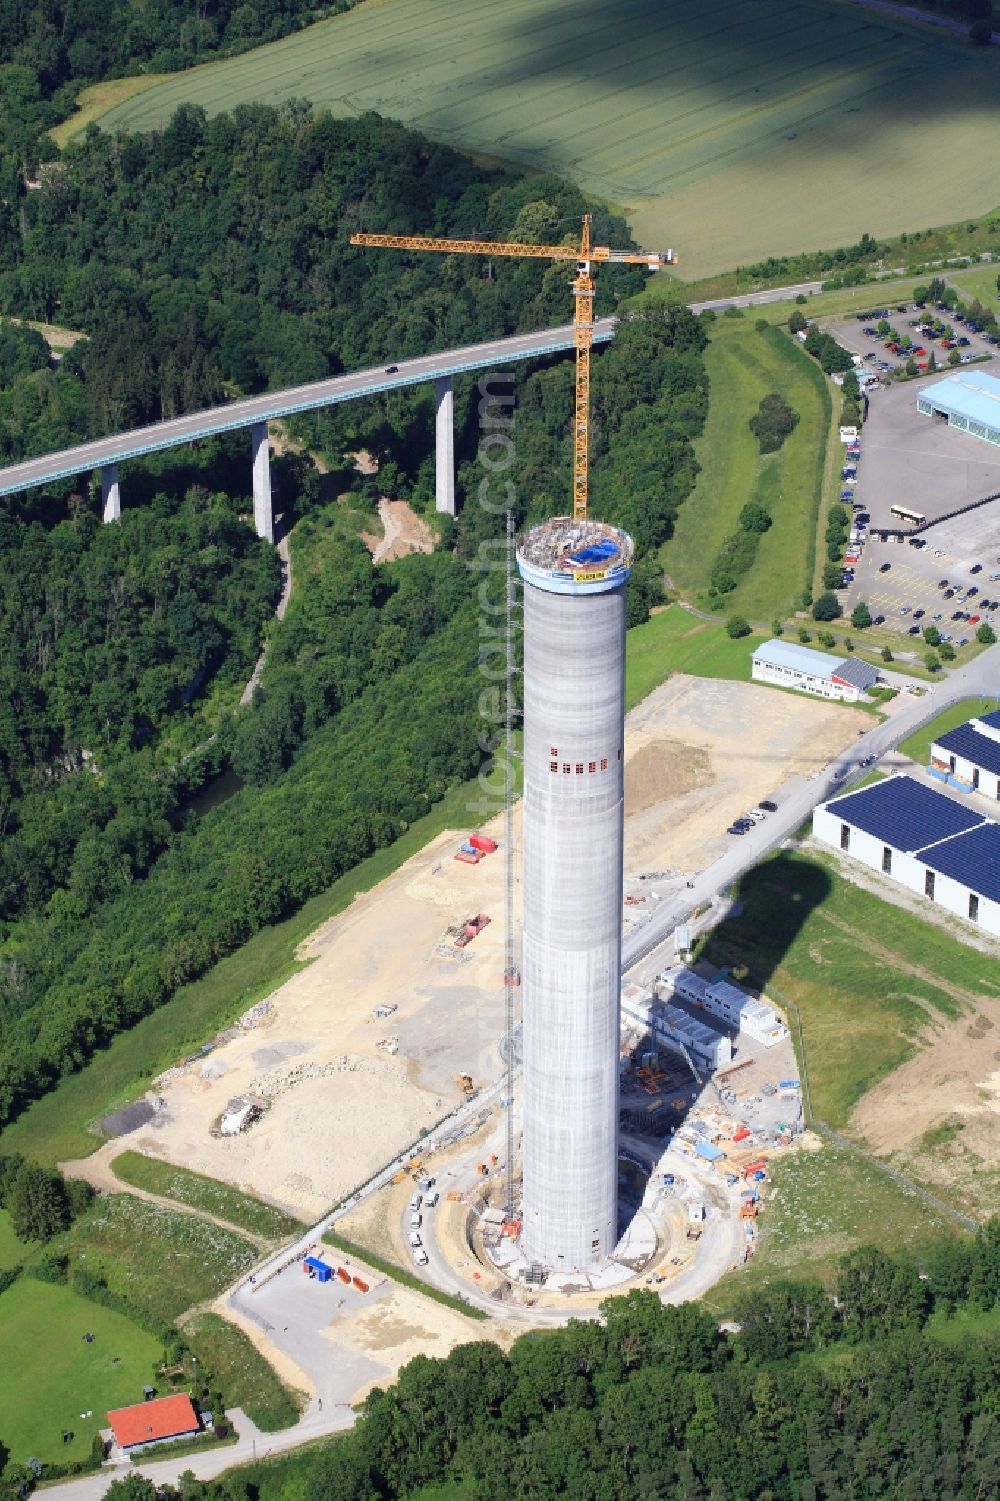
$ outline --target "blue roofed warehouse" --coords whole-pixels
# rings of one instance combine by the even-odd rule
[[[1000,448],[1000,379],[983,371],[968,369],[947,377],[921,390],[917,397],[917,409],[921,414],[947,418],[949,425]]]

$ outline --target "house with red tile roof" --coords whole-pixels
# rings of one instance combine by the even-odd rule
[[[201,1429],[200,1418],[188,1394],[177,1394],[136,1404],[108,1412],[107,1417],[113,1433],[115,1444],[125,1452],[134,1452],[148,1445],[195,1436]]]

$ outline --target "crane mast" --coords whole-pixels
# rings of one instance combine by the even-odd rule
[[[574,297],[574,338],[576,363],[573,438],[573,475],[572,512],[574,519],[585,520],[588,514],[589,472],[590,357],[593,339],[594,263],[634,264],[657,270],[676,263],[674,252],[631,253],[591,244],[591,214],[584,214],[579,245],[540,246],[515,242],[494,242],[434,237],[356,233],[350,237],[351,245],[452,254],[456,253],[517,258],[536,258],[559,262],[575,261],[576,272],[572,285]]]

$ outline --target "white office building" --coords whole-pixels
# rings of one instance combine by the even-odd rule
[[[857,658],[841,658],[772,637],[756,649],[752,659],[752,678],[757,681],[794,689],[831,699],[855,702],[872,688],[878,680],[877,668]]]
[[[660,982],[667,997],[678,996],[718,1018],[728,1026],[770,1048],[787,1036],[787,1029],[772,1007],[726,980],[710,981],[684,966],[674,966],[660,973]]]

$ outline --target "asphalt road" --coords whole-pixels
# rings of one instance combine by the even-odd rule
[[[909,707],[878,724],[809,781],[798,779],[775,792],[778,811],[732,842],[726,853],[701,872],[684,892],[660,903],[647,923],[623,941],[622,973],[633,969],[671,935],[677,924],[686,921],[696,907],[703,906],[780,844],[809,817],[815,806],[846,787],[862,769],[861,763],[871,757],[877,761],[911,733],[961,698],[997,694],[1000,683],[1000,642],[931,687]]]
[[[534,333],[517,335],[401,362],[392,369],[382,366],[243,400],[97,440],[0,469],[0,495],[12,493],[226,431],[237,430],[261,422],[431,380],[574,348],[574,330],[571,324]],[[604,342],[614,337],[614,319],[595,320],[594,341]]]

